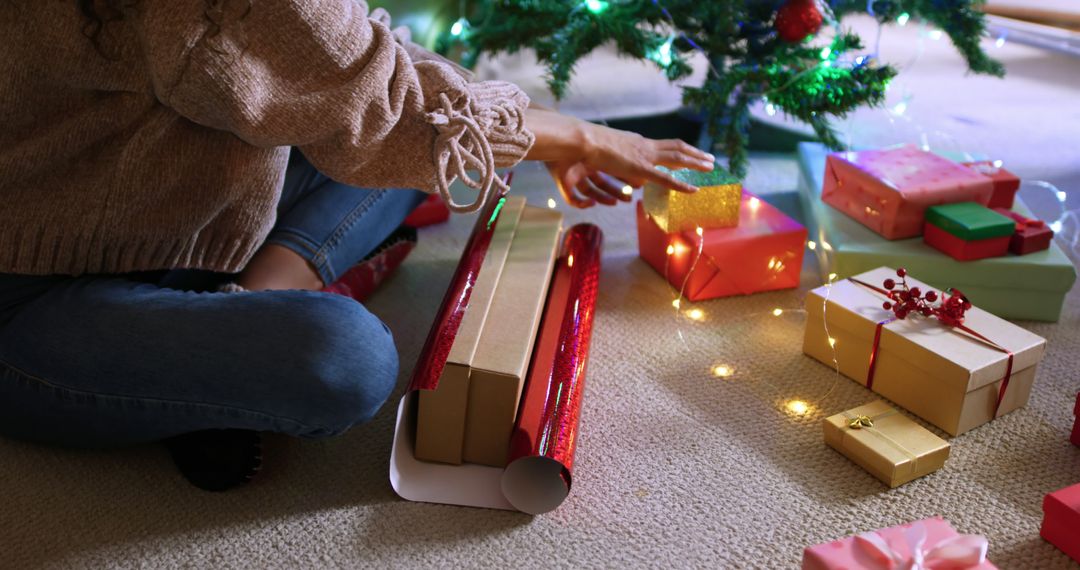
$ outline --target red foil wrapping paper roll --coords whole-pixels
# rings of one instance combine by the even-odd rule
[[[416,390],[434,390],[444,369],[452,346],[470,300],[471,294],[494,233],[502,206],[505,202],[506,190],[489,200],[480,213],[454,273],[419,358],[408,388],[409,392]],[[504,182],[509,185],[512,177],[508,174]]]
[[[567,230],[553,274],[548,298],[511,440],[508,465],[502,479],[502,491],[507,500],[517,509],[532,514],[548,512],[557,507],[569,493],[589,348],[596,304],[601,261],[602,231],[592,224],[579,224]]]

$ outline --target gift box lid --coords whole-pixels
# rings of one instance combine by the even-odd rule
[[[1063,518],[1073,521],[1075,524],[1080,525],[1080,484],[1076,484],[1045,495],[1043,503],[1043,511],[1048,517]]]
[[[804,179],[799,186],[811,238],[821,245],[817,251],[827,265],[825,273],[836,271],[842,278],[886,264],[905,267],[913,275],[949,276],[949,282],[929,280],[940,288],[974,286],[985,289],[1048,291],[1063,294],[1071,289],[1076,279],[1076,272],[1073,264],[1057,244],[1052,242],[1048,249],[1022,256],[1008,256],[984,259],[965,263],[963,271],[956,271],[956,261],[925,243],[921,237],[901,240],[886,240],[857,221],[821,202],[828,148],[819,143],[800,143],[797,148]],[[1030,213],[1018,199],[1014,209],[1030,218]],[[971,300],[978,304],[978,297]]]
[[[824,310],[830,327],[838,327],[859,338],[873,339],[877,323],[888,321],[883,327],[879,345],[879,351],[896,354],[933,377],[939,378],[953,386],[962,386],[966,393],[1002,379],[1007,369],[1008,354],[958,329],[947,326],[935,318],[913,315],[895,321],[893,312],[883,308],[886,297],[851,279],[855,279],[880,288],[886,279],[897,280],[896,270],[883,267],[818,288],[808,293],[807,306],[821,307],[821,302],[827,300]],[[1013,353],[1013,374],[1037,364],[1043,357],[1046,341],[1040,336],[973,306],[965,315],[963,325]],[[924,292],[936,289],[908,275],[906,280],[911,288],[919,287]]]
[[[741,180],[720,166],[716,164],[711,172],[706,172],[689,169],[681,169],[675,170],[664,167],[658,167],[658,170],[668,174],[677,180],[699,187],[710,187],[732,185],[741,185]]]
[[[955,236],[968,241],[1010,236],[1015,232],[1016,224],[1012,219],[975,202],[962,202],[929,207],[926,211],[926,221]]]
[[[848,454],[854,455],[871,473],[895,486],[898,481],[904,482],[926,474],[940,467],[948,456],[950,447],[949,443],[901,413],[883,400],[878,400],[826,418],[822,420],[827,442],[833,442]]]

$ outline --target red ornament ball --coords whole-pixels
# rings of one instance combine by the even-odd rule
[[[780,38],[789,43],[798,43],[817,33],[821,27],[823,20],[822,15],[818,9],[815,0],[788,0],[777,12],[775,17],[774,26]]]

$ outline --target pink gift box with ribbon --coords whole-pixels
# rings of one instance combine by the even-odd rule
[[[930,206],[960,202],[976,202],[985,206],[990,202],[994,189],[993,179],[972,169],[911,145],[888,149],[835,153],[828,156],[821,199],[889,240],[922,236],[925,209]]]
[[[987,559],[988,542],[985,537],[977,535],[961,535],[946,521],[936,517],[848,537],[833,542],[805,548],[801,570],[886,570],[936,568],[947,568],[953,570],[994,570],[998,568]]]

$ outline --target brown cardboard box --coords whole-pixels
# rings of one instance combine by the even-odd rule
[[[940,469],[949,455],[950,447],[947,442],[890,406],[883,400],[879,400],[830,417],[823,420],[824,439],[827,444],[847,457],[874,476],[893,488]]]
[[[471,365],[480,341],[481,334],[519,222],[525,206],[525,197],[508,197],[502,209],[487,252],[471,294],[468,307],[462,320],[437,387],[434,391],[420,390],[417,415],[415,455],[417,459],[455,464],[461,464]]]
[[[994,406],[1006,371],[1007,355],[960,331],[946,326],[932,317],[913,316],[886,324],[882,329],[872,390],[953,435],[958,435],[994,419]],[[811,291],[806,298],[807,321],[803,351],[832,368],[834,353],[830,346],[830,336],[835,344],[835,356],[841,373],[865,385],[876,325],[893,314],[882,307],[885,298],[867,288],[845,279]],[[964,325],[1014,353],[1014,361],[1010,382],[997,415],[1002,415],[1026,405],[1034,381],[1036,366],[1045,353],[1045,339],[974,306],[966,315]],[[855,277],[879,288],[886,277],[896,279],[895,270],[879,268]],[[909,285],[927,291],[935,289],[907,276]]]
[[[526,207],[522,215],[473,360],[469,385],[463,461],[501,467],[505,466],[511,433],[518,409],[518,405],[546,298],[552,270],[557,254],[562,224],[562,214],[551,209]]]

